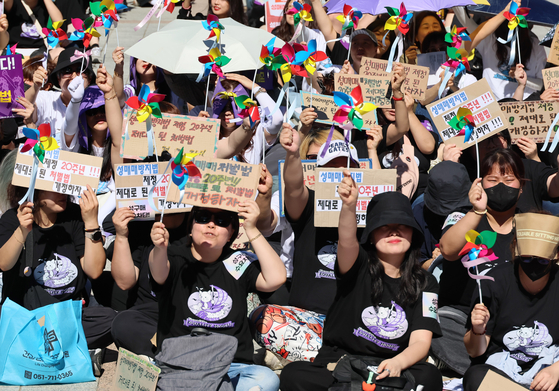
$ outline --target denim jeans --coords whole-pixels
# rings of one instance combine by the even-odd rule
[[[272,370],[264,366],[239,363],[232,363],[228,372],[228,375],[236,391],[255,391],[259,390],[266,391],[279,391],[279,378]]]

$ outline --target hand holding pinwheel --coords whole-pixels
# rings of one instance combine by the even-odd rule
[[[503,14],[508,21],[508,26],[509,30],[506,41],[499,37],[498,40],[501,44],[511,43],[511,48],[508,66],[512,66],[516,57],[516,50],[518,45],[518,63],[521,63],[520,52],[520,42],[518,32],[518,28],[528,28],[528,24],[526,18],[531,8],[520,8],[514,0],[510,5],[509,11],[505,11]]]
[[[471,110],[465,107],[458,108],[455,118],[454,116],[448,123],[452,128],[459,131],[458,135],[464,135],[464,142],[468,142],[472,135],[476,125]]]
[[[473,60],[475,54],[475,50],[473,50],[468,54],[466,50],[461,48],[459,49],[449,46],[447,49],[447,54],[449,58],[444,64],[441,64],[446,68],[438,93],[439,98],[441,98],[451,76],[454,75],[455,83],[457,83],[460,76],[467,71],[471,70],[470,69],[469,61]]]

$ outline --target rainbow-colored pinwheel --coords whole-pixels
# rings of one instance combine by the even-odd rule
[[[471,278],[476,280],[487,279],[494,281],[492,277],[477,274],[475,275],[470,272],[470,268],[498,259],[491,249],[495,244],[497,237],[497,233],[490,231],[483,231],[479,233],[474,230],[470,230],[465,235],[467,242],[459,254],[459,256],[463,256],[461,260],[464,267],[466,267]]]
[[[33,129],[24,127],[23,132],[27,139],[21,150],[22,154],[32,149],[40,162],[43,163],[45,154],[45,151],[58,149],[59,147],[55,138],[51,136],[51,129],[50,124],[40,124],[37,129]]]
[[[198,83],[203,77],[207,77],[210,73],[212,71],[220,77],[224,77],[221,67],[226,65],[232,60],[228,57],[222,55],[218,47],[214,47],[209,51],[209,55],[201,56],[198,59],[200,63],[204,64],[204,67],[202,71],[198,76],[197,81]]]
[[[504,14],[505,18],[509,21],[508,26],[509,30],[506,41],[499,37],[498,40],[502,45],[510,42],[511,46],[508,66],[512,66],[516,58],[516,50],[518,45],[518,52],[519,58],[518,63],[521,63],[520,58],[520,45],[518,31],[518,27],[527,28],[528,24],[526,18],[531,8],[520,7],[513,1],[510,6],[510,11],[505,11]]]
[[[360,130],[362,129],[364,123],[363,116],[377,108],[373,103],[367,102],[363,102],[363,97],[361,88],[358,84],[352,91],[350,95],[337,91],[334,92],[334,102],[340,107],[334,115],[333,121],[342,124],[348,120],[352,123],[354,127]]]
[[[220,41],[220,37],[221,31],[225,29],[225,27],[219,22],[219,18],[217,16],[210,14],[208,14],[207,19],[206,21],[202,21],[202,26],[203,24],[204,29],[210,31],[210,36],[209,34],[208,39],[213,38],[211,37],[216,37],[216,41]]]
[[[470,37],[466,32],[466,28],[464,27],[457,28],[455,24],[450,31],[452,32],[445,34],[445,42],[449,43],[452,47],[457,48],[461,46],[463,41],[471,41]]]
[[[312,75],[316,70],[316,63],[328,59],[327,55],[323,52],[317,50],[317,44],[315,39],[310,40],[307,49],[296,53],[296,60],[299,61],[303,58],[306,57],[302,62],[307,72]]]
[[[359,21],[363,16],[362,12],[354,8],[347,4],[344,4],[343,11],[343,15],[337,16],[337,20],[342,23],[342,31],[345,31],[349,29],[357,27]]]
[[[249,97],[245,95],[235,96],[234,99],[235,103],[240,109],[239,113],[239,117],[244,118],[249,117],[251,125],[252,127],[256,121],[260,120],[260,116],[257,103]]]
[[[61,27],[65,21],[65,20],[60,21],[56,22],[52,22],[51,18],[49,17],[47,26],[42,29],[43,34],[45,34],[47,38],[47,42],[50,47],[53,48],[58,44],[61,39],[63,41],[69,39],[66,33]]]
[[[186,184],[190,176],[195,177],[201,177],[200,171],[193,161],[192,161],[194,157],[198,155],[197,153],[192,153],[184,154],[184,148],[181,148],[180,152],[177,155],[171,162],[172,174],[172,181],[181,191],[184,190]]]
[[[83,21],[78,18],[72,18],[72,25],[74,26],[75,30],[68,39],[72,41],[77,41],[82,40],[85,48],[89,47],[92,37],[99,37],[101,36],[95,28],[101,26],[102,26],[102,22],[98,22],[92,17],[88,17]]]
[[[308,58],[309,53],[308,53],[303,45],[296,43],[292,45],[287,42],[281,49],[282,56],[286,62],[280,66],[280,72],[284,83],[289,83],[294,75],[308,77],[307,71],[305,69],[302,65]]]
[[[454,116],[448,123],[452,128],[459,131],[458,135],[464,135],[464,142],[469,141],[473,133],[473,131],[476,125],[471,110],[465,107],[458,108],[455,118]]]
[[[163,94],[151,93],[149,87],[145,83],[142,87],[138,96],[133,96],[129,98],[126,102],[126,104],[136,111],[136,117],[139,122],[144,122],[152,115],[157,118],[161,118],[162,116],[158,102],[164,101],[165,95]]]
[[[105,29],[110,29],[113,23],[119,21],[118,11],[127,9],[127,6],[122,3],[122,0],[103,0],[100,2],[90,2],[90,9],[92,14],[102,19],[102,23]],[[108,34],[108,31],[105,32]]]
[[[296,1],[293,4],[293,8],[287,11],[287,15],[294,15],[294,23],[296,27],[301,20],[309,22],[313,21],[311,12],[312,8],[310,4],[305,3],[304,5]]]
[[[385,30],[390,30],[395,31],[397,28],[404,36],[409,30],[409,22],[413,15],[411,12],[408,13],[405,6],[402,1],[399,12],[397,8],[389,7],[385,7],[387,10],[390,17],[385,24]]]
[[[452,47],[448,46],[447,49],[447,54],[449,58],[442,66],[446,67],[442,82],[439,88],[438,93],[440,99],[452,75],[454,75],[456,83],[461,74],[465,72],[470,70],[469,61],[473,60],[475,53],[475,49],[468,54],[466,50],[461,48]]]
[[[274,71],[278,70],[285,62],[285,60],[281,54],[281,48],[275,48],[274,46],[276,37],[273,37],[266,45],[262,45],[260,56],[260,60],[269,70]]]

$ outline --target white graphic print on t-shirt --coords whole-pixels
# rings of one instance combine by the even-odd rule
[[[207,323],[217,321],[227,317],[232,307],[232,300],[226,291],[214,285],[210,285],[210,290],[204,290],[197,287],[197,291],[190,295],[187,303],[190,311],[198,317],[204,320],[200,320],[189,318],[182,323],[187,327],[229,328],[234,326],[234,322],[218,323]]]
[[[75,287],[70,287],[66,289],[58,289],[68,285],[74,281],[78,275],[78,271],[76,267],[69,258],[56,253],[54,253],[54,259],[45,261],[43,260],[39,260],[40,263],[34,271],[34,277],[38,284],[42,285],[50,295],[59,295],[71,293],[75,292]]]
[[[552,344],[553,338],[549,333],[548,329],[544,324],[534,320],[534,324],[531,328],[524,325],[520,326],[515,326],[514,329],[506,333],[503,338],[503,343],[511,353],[511,357],[524,362],[528,362],[539,356],[543,349],[548,347]]]
[[[320,278],[335,279],[334,269],[337,256],[337,242],[333,243],[330,243],[322,247],[319,251],[317,255],[318,260],[326,267],[330,270],[326,270],[320,269],[315,273],[315,278]]]
[[[396,351],[400,348],[398,344],[390,343],[377,339],[380,338],[392,340],[402,337],[408,329],[408,324],[405,311],[397,304],[391,300],[391,307],[371,306],[364,309],[361,316],[363,322],[369,331],[362,328],[354,329],[354,335],[364,338],[382,348],[388,349]]]

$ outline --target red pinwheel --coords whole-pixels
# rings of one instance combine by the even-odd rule
[[[385,30],[394,30],[398,29],[401,33],[405,35],[409,30],[409,22],[413,15],[411,12],[408,13],[405,6],[402,1],[399,12],[397,8],[389,7],[385,7],[387,10],[390,17],[385,24]]]
[[[305,69],[302,65],[308,57],[308,53],[303,45],[295,43],[293,46],[287,43],[281,48],[281,54],[285,61],[285,63],[281,65],[280,70],[284,83],[288,83],[291,79],[293,75],[308,77],[307,71]],[[296,55],[300,52],[302,53],[298,56]]]
[[[76,30],[70,36],[69,40],[73,41],[77,41],[82,40],[85,48],[89,47],[92,37],[100,37],[100,35],[95,28],[103,25],[101,21],[97,21],[92,17],[88,17],[83,21],[78,18],[72,18],[72,24]]]
[[[219,22],[219,18],[217,16],[210,14],[208,14],[207,19],[206,21],[202,21],[203,28],[211,32],[208,38],[209,39],[215,36],[217,41],[219,41],[220,37],[221,31],[225,29],[223,25]]]
[[[260,60],[269,70],[274,71],[278,70],[285,61],[281,53],[281,48],[274,48],[275,38],[277,37],[273,37],[266,45],[262,45],[260,56]]]
[[[518,7],[518,4],[513,1],[510,6],[510,11],[505,11],[504,14],[505,18],[510,22],[508,24],[509,30],[512,30],[519,26],[523,28],[527,28],[528,24],[526,18],[531,8],[522,7]]]
[[[306,51],[307,57],[303,62],[306,69],[308,73],[312,75],[316,70],[316,63],[328,59],[327,55],[323,52],[317,50],[317,44],[315,38],[314,40],[309,41],[307,50]],[[298,52],[296,57],[301,53],[303,52]]]
[[[467,28],[463,27],[458,28],[454,25],[452,28],[451,32],[446,34],[445,37],[445,42],[449,43],[452,47],[456,48],[460,47],[463,41],[471,41],[468,34],[465,32]]]
[[[184,190],[186,184],[190,176],[197,177],[201,177],[200,171],[191,159],[198,155],[197,153],[184,154],[184,148],[181,148],[180,152],[177,155],[171,162],[172,174],[172,181],[181,191]]]
[[[235,96],[234,100],[236,104],[240,109],[239,116],[240,118],[244,118],[249,117],[251,125],[252,127],[256,121],[260,120],[260,115],[257,104],[256,102],[245,95]]]
[[[340,107],[333,117],[334,122],[342,124],[349,120],[357,129],[361,130],[364,124],[363,117],[364,115],[377,108],[373,103],[363,101],[363,97],[361,87],[359,84],[352,91],[350,95],[337,91],[334,92],[334,102]]]
[[[152,115],[158,118],[162,117],[158,102],[164,101],[165,94],[151,93],[149,87],[144,84],[141,89],[139,95],[130,97],[125,103],[132,108],[137,111],[136,117],[139,122],[144,122],[151,115]]]
[[[342,31],[357,27],[359,21],[362,16],[362,12],[351,6],[347,4],[344,4],[343,11],[343,15],[340,15],[336,18],[342,23]]]
[[[61,27],[66,20],[59,21],[53,23],[49,16],[47,27],[42,29],[42,31],[47,37],[47,42],[50,47],[53,48],[58,44],[60,40],[68,40],[66,33]]]

